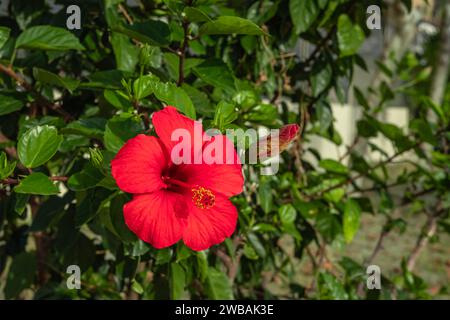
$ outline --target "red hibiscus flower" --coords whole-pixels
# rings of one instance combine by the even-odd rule
[[[235,207],[228,198],[242,192],[244,182],[239,159],[232,143],[223,135],[217,135],[200,142],[200,152],[211,148],[211,144],[220,142],[221,149],[215,148],[213,152],[215,158],[222,160],[209,164],[204,163],[196,164],[180,163],[173,158],[172,149],[181,141],[172,141],[171,136],[176,129],[183,129],[190,134],[191,145],[199,144],[199,141],[194,141],[194,127],[202,125],[178,113],[174,107],[169,106],[153,115],[152,121],[158,137],[149,136],[141,134],[127,141],[111,162],[112,174],[120,189],[133,195],[133,200],[125,204],[123,209],[126,224],[139,238],[157,248],[169,247],[182,239],[187,246],[194,250],[200,251],[222,242],[234,232],[238,215]],[[196,150],[193,146],[190,150],[190,158],[193,160]],[[231,157],[233,161],[225,161]]]

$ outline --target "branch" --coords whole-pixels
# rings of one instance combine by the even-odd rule
[[[5,178],[7,179],[0,180],[0,184],[9,185],[15,185],[20,183],[20,180],[11,178]],[[48,178],[52,181],[66,182],[69,178],[65,176],[53,176]]]
[[[121,4],[119,4],[118,7],[119,11],[123,14],[128,23],[131,25],[133,24],[133,20],[129,14],[128,13],[124,6]]]
[[[407,269],[412,272],[416,264],[416,262],[419,257],[421,253],[428,243],[431,237],[436,233],[437,227],[437,222],[441,214],[445,212],[445,210],[441,210],[434,214],[429,214],[427,219],[423,228],[423,232],[421,232],[413,249],[407,261]]]
[[[385,238],[389,233],[390,232],[385,229],[385,227],[383,227],[373,251],[369,258],[364,261],[364,265],[368,266],[371,265],[375,258],[378,254],[383,248],[383,242]],[[361,281],[358,286],[357,291],[358,295],[362,295],[364,291],[364,285],[365,285],[364,281]]]
[[[440,26],[440,36],[439,47],[436,53],[435,59],[435,63],[431,80],[430,91],[430,96],[433,102],[439,105],[442,104],[447,83],[448,75],[448,71],[450,63],[450,4],[446,4],[442,0],[442,16]]]
[[[337,27],[335,24],[326,35],[319,43],[311,54],[304,62],[305,67],[309,66],[317,57],[317,56],[320,52],[327,44],[332,37],[335,32],[336,32],[337,28]]]
[[[240,236],[236,236],[233,240],[233,244],[235,248],[236,255],[235,259],[233,259],[220,249],[213,251],[226,267],[228,271],[228,278],[229,278],[232,283],[236,277],[238,270],[240,262],[240,260],[243,254],[243,250],[239,250],[237,249],[242,242],[242,238]]]
[[[326,193],[355,181],[356,180],[365,176],[368,173],[359,173],[353,177],[349,177],[348,179],[343,181],[324,190],[320,191],[315,194],[309,196],[310,199],[317,199],[321,197]],[[368,170],[368,172],[372,171],[384,165],[389,163],[396,158],[402,154],[408,151],[417,147],[424,142],[418,141],[408,148],[397,152],[391,156],[384,160],[378,163],[374,166]]]
[[[9,65],[8,67],[0,63],[0,71],[12,78],[17,84],[33,95],[38,103],[39,104],[52,110],[58,113],[63,116],[65,121],[73,119],[73,117],[58,104],[54,104],[37,91],[36,91],[34,87],[29,83],[21,76],[17,73]]]
[[[343,155],[339,157],[338,161],[340,162],[344,160],[347,156],[349,156],[357,144],[358,144],[360,136],[359,138],[358,134],[354,139],[352,143],[348,146],[346,151]]]
[[[183,29],[184,33],[184,37],[179,53],[179,77],[177,83],[178,86],[181,86],[184,81],[184,66],[186,51],[188,46],[189,38],[188,32],[189,26],[189,22],[185,20],[182,24]]]

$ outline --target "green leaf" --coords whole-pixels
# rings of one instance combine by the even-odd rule
[[[209,299],[220,300],[229,300],[233,299],[233,293],[230,281],[226,274],[212,267],[209,267],[207,276],[206,281],[206,293]]]
[[[62,129],[61,130],[62,133],[75,134],[93,138],[103,139],[104,132],[107,120],[103,118],[89,118],[87,119],[82,119],[72,122]]]
[[[343,300],[348,300],[348,295],[343,285],[338,280],[335,276],[327,272],[321,272],[318,279],[320,299]]]
[[[122,89],[122,81],[125,77],[126,74],[122,71],[118,70],[107,70],[105,71],[99,71],[92,74],[86,77],[91,81],[89,82],[84,82],[80,84],[80,88],[90,88],[95,89],[99,88],[104,89]]]
[[[121,115],[115,116],[108,121],[105,128],[104,137],[105,147],[109,150],[115,153],[118,152],[125,142],[130,139],[134,137],[140,133],[143,133],[144,129],[141,119],[137,116],[132,114],[122,113]]]
[[[353,24],[349,17],[345,14],[339,17],[338,22],[338,29],[337,33],[338,41],[340,52],[341,57],[349,56],[357,53],[358,50],[364,41],[365,35],[363,31],[359,25]]]
[[[252,260],[256,260],[260,258],[259,257],[255,250],[252,246],[247,243],[244,245],[244,249],[243,253],[245,257]]]
[[[16,111],[21,110],[24,105],[25,104],[21,101],[9,96],[0,94],[0,116],[11,113]]]
[[[103,188],[97,187],[85,192],[81,194],[84,196],[77,199],[77,203],[75,219],[75,226],[81,226],[88,222],[96,216],[101,210],[103,204],[109,200],[108,198],[111,197],[112,191]]]
[[[84,47],[80,43],[77,37],[67,30],[62,28],[50,26],[34,26],[21,33],[17,39],[15,46],[17,48],[44,50],[57,50],[57,51],[74,49],[75,50],[84,50]]]
[[[15,193],[15,204],[14,209],[17,214],[22,215],[26,208],[26,206],[30,198],[30,195],[28,194]]]
[[[317,117],[319,121],[319,130],[321,134],[326,134],[326,133],[330,127],[333,121],[333,115],[331,109],[331,108],[328,104],[323,102],[320,102],[316,105]]]
[[[319,166],[326,170],[330,172],[341,174],[345,174],[348,173],[348,168],[339,162],[335,160],[331,159],[324,159],[319,162]]]
[[[214,126],[220,130],[224,130],[227,125],[230,124],[237,119],[238,115],[238,114],[235,109],[235,105],[224,101],[220,101],[216,108],[216,111],[214,117]]]
[[[17,193],[31,194],[40,195],[54,195],[59,193],[59,189],[49,178],[49,177],[42,173],[38,172],[37,173],[33,173],[24,179],[20,181],[19,185],[14,188],[14,191]]]
[[[157,251],[155,264],[158,265],[162,265],[167,263],[171,260],[173,253],[172,249],[170,248],[165,248]]]
[[[284,224],[291,224],[295,222],[296,216],[296,211],[294,207],[290,204],[288,204],[280,207],[278,211],[281,223]]]
[[[273,125],[276,121],[278,117],[278,113],[277,108],[273,104],[269,104],[261,103],[252,108],[250,112],[246,115],[243,117],[247,120],[254,122],[258,122],[269,125]]]
[[[377,135],[377,128],[373,121],[370,121],[363,119],[359,120],[358,120],[357,124],[358,134],[363,137],[367,138],[374,137]]]
[[[52,126],[45,125],[43,126],[37,126],[29,130],[20,137],[18,144],[18,156],[23,165],[29,168],[33,168],[42,165],[52,158],[57,151],[63,140],[63,137],[59,135],[57,129]]]
[[[132,287],[133,291],[134,291],[139,294],[143,294],[144,292],[144,290],[141,284],[134,279],[132,282]]]
[[[197,267],[199,278],[202,282],[206,280],[208,273],[208,263],[207,256],[204,251],[198,251],[200,252],[196,252],[196,257]]]
[[[311,82],[313,94],[315,96],[317,96],[325,90],[328,86],[332,78],[332,71],[331,67],[328,63],[326,66],[312,76]]]
[[[37,268],[37,264],[35,255],[31,253],[25,252],[21,252],[13,258],[13,261],[9,270],[6,281],[6,285],[4,289],[5,297],[8,299],[15,298],[19,295],[22,290],[27,288],[31,286],[33,282]]]
[[[126,95],[122,91],[116,90],[112,90],[106,89],[104,92],[104,96],[107,101],[116,108],[121,110],[126,111],[133,107],[130,101]]]
[[[136,242],[135,240],[132,246],[131,256],[135,257],[137,256],[141,256],[147,253],[150,249],[150,245],[149,245],[145,242],[141,240],[137,240]]]
[[[180,60],[178,55],[171,53],[164,53],[164,60],[168,68],[169,73],[170,77],[174,80],[178,80],[179,76],[179,62]],[[192,69],[193,68],[200,64],[204,61],[204,59],[194,58],[186,58],[184,61],[184,78],[188,77]]]
[[[9,38],[11,29],[3,26],[0,26],[0,49],[1,49]]]
[[[354,94],[358,102],[365,110],[369,110],[370,108],[369,104],[367,100],[364,95],[358,87],[354,87]]]
[[[72,202],[73,197],[70,193],[66,193],[63,197],[49,197],[47,201],[43,202],[39,207],[37,212],[33,219],[32,225],[29,230],[31,232],[42,231],[54,225],[60,216],[64,215],[70,219],[73,219],[72,210],[68,211],[66,206],[71,200]],[[71,227],[70,230],[64,230],[64,231],[73,233],[74,231]]]
[[[316,217],[316,228],[322,235],[327,242],[330,243],[335,239],[337,235],[341,233],[341,226],[337,217],[333,214],[327,211],[320,211]]]
[[[159,81],[159,78],[152,74],[148,74],[150,75],[145,75],[140,77],[134,81],[133,86],[133,88],[134,98],[139,101],[146,97],[150,95],[154,92],[155,87]]]
[[[197,22],[212,21],[212,20],[205,12],[198,8],[188,6],[184,9],[184,13],[189,21],[192,22]]]
[[[251,21],[246,19],[234,16],[221,16],[216,19],[212,21],[207,22],[201,26],[199,30],[199,34],[203,35],[222,34],[234,34],[257,35],[266,35],[266,33],[257,25]]]
[[[38,68],[34,67],[36,68],[33,68],[33,75],[36,80],[44,84],[49,84],[57,86],[62,87],[72,92],[77,88],[80,82],[78,80],[67,78],[63,78],[53,73],[43,69]]]
[[[137,240],[135,234],[129,229],[124,220],[123,207],[130,199],[126,194],[120,194],[111,199],[110,206],[109,211],[110,209],[110,216],[113,228],[122,241],[127,242],[133,242]]]
[[[349,199],[345,204],[343,219],[343,229],[344,237],[347,243],[350,243],[353,239],[355,235],[359,228],[360,222],[361,209],[358,203],[354,199]]]
[[[205,82],[215,87],[221,88],[228,92],[232,93],[236,90],[234,77],[228,66],[222,61],[218,60],[207,60],[193,69],[194,73]]]
[[[297,229],[295,225],[295,221],[297,213],[295,209],[291,204],[287,204],[280,207],[278,211],[279,213],[280,220],[282,224],[282,228],[283,232],[289,234],[295,238],[295,239],[300,240],[302,238],[300,233]]]
[[[422,140],[427,142],[431,144],[432,145],[437,145],[438,141],[436,136],[431,128],[430,123],[427,121],[423,119],[413,119],[410,123],[410,129],[416,133]]]
[[[265,181],[262,181],[258,189],[258,201],[263,211],[266,213],[270,212],[272,208],[273,200],[272,187],[271,187],[269,182]]]
[[[185,83],[183,83],[182,87],[184,91],[188,94],[195,107],[196,111],[197,112],[202,114],[203,115],[212,115],[214,112],[207,94],[205,92],[201,91],[198,89]]]
[[[138,62],[139,50],[135,45],[131,43],[128,37],[120,33],[112,32],[110,39],[114,54],[116,63],[117,69],[124,71],[133,72]]]
[[[147,44],[146,44],[140,49],[139,54],[139,62],[140,66],[145,67],[161,68],[162,59],[162,55],[163,56],[159,47],[155,46],[151,46]]]
[[[257,235],[253,233],[249,233],[247,236],[250,243],[253,247],[258,255],[263,258],[265,258],[267,254],[267,253],[263,245]]]
[[[320,11],[317,5],[316,0],[289,0],[289,10],[292,22],[294,25],[294,30],[296,35],[297,35],[309,29],[309,28],[314,22],[318,16]]]
[[[154,84],[154,93],[157,99],[167,104],[175,107],[181,112],[192,119],[196,119],[196,114],[195,109],[191,100],[187,93],[181,88],[172,83],[158,82]]]
[[[185,278],[186,278],[184,270],[178,263],[173,262],[170,264],[169,279],[170,291],[170,295],[171,299],[176,300],[181,299],[183,295],[185,286]]]
[[[148,20],[144,22],[137,22],[132,25],[119,25],[111,28],[115,31],[119,32],[137,40],[141,42],[156,46],[164,47],[170,44],[170,30],[168,26],[165,22],[154,20]]]
[[[103,173],[98,169],[94,167],[91,163],[88,163],[83,169],[82,171],[76,173],[69,178],[68,182],[68,186],[70,190],[77,191],[86,190],[95,187],[104,177]]]
[[[323,195],[326,200],[331,202],[338,203],[342,198],[345,194],[345,192],[344,188],[335,188],[327,192]]]
[[[7,178],[13,173],[16,166],[17,161],[9,162],[7,159],[7,158],[6,154],[2,151],[0,153],[0,180]]]

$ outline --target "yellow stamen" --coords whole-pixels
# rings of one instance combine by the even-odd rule
[[[215,196],[212,191],[203,187],[199,186],[196,186],[191,189],[192,193],[192,199],[194,203],[198,208],[203,209],[208,209],[212,208],[215,204]]]

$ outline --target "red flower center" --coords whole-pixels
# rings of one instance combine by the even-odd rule
[[[201,209],[208,209],[212,208],[215,204],[215,196],[213,192],[209,189],[198,185],[191,185],[179,180],[172,178],[168,176],[163,176],[162,179],[169,189],[172,186],[181,187],[181,188],[190,190],[192,194],[192,200],[195,205],[196,206]]]
[[[200,186],[196,186],[191,189],[191,190],[193,194],[192,199],[195,205],[199,208],[204,209],[208,209],[213,207],[215,203],[215,196],[211,190],[205,188]]]

